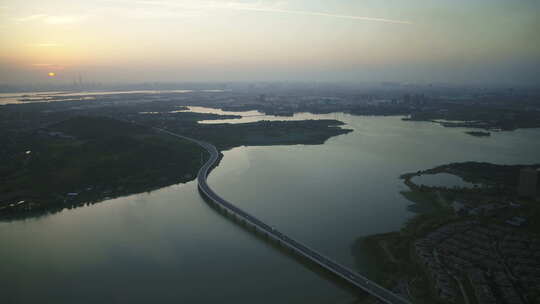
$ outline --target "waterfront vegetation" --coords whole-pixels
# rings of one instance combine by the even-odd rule
[[[200,166],[200,156],[203,150],[195,144],[152,131],[151,129],[112,119],[99,117],[75,117],[43,129],[38,130],[20,138],[18,153],[13,153],[9,162],[2,162],[0,169],[2,173],[2,182],[0,188],[0,211],[7,216],[23,213],[36,213],[96,201],[104,198],[147,191],[171,184],[192,180]]]
[[[322,144],[331,137],[352,132],[352,130],[341,128],[342,122],[335,120],[306,120],[302,121],[263,121],[250,123],[234,124],[214,124],[200,125],[196,127],[180,128],[176,128],[174,125],[169,127],[171,130],[213,143],[220,150],[226,150],[240,146],[292,145],[301,144],[307,145]]]
[[[401,177],[406,185],[413,189],[422,189],[435,188],[416,185],[412,182],[412,178],[416,176],[444,173],[455,175],[462,178],[466,182],[483,186],[470,189],[468,188],[457,188],[450,191],[443,187],[439,188],[448,192],[467,194],[474,196],[477,194],[484,196],[491,194],[495,196],[505,195],[506,196],[515,196],[517,193],[517,186],[519,179],[520,170],[526,168],[540,168],[540,164],[524,165],[501,165],[482,162],[464,162],[460,163],[452,163],[425,170],[403,174]]]
[[[422,267],[417,263],[412,246],[413,242],[422,236],[445,224],[455,220],[453,214],[445,204],[439,201],[434,193],[423,193],[415,191],[401,192],[405,197],[415,203],[413,210],[423,210],[408,221],[400,231],[385,233],[360,238],[353,244],[353,253],[360,261],[365,255],[376,267],[369,274],[371,279],[384,286],[390,288],[406,297],[413,297],[416,303],[445,303],[437,299],[432,289],[430,280]]]
[[[466,134],[477,137],[490,137],[491,135],[491,133],[490,132],[476,131],[467,131]]]

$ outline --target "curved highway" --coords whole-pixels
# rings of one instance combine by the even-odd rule
[[[209,143],[187,137],[162,129],[156,129],[169,135],[191,141],[201,146],[210,154],[210,158],[200,169],[197,176],[198,187],[205,196],[222,209],[242,220],[282,245],[288,248],[297,254],[308,259],[360,289],[374,296],[384,303],[395,304],[411,304],[409,301],[397,295],[357,273],[336,262],[288,236],[239,208],[222,198],[211,189],[207,183],[207,176],[219,158],[219,153],[214,145]]]

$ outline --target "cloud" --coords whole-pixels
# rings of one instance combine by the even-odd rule
[[[160,1],[142,0],[135,3],[142,5],[181,9],[190,10],[227,10],[248,11],[279,14],[290,14],[314,16],[335,18],[374,22],[390,23],[395,24],[413,24],[409,21],[375,17],[351,15],[336,14],[324,12],[283,9],[280,3],[273,5],[252,4],[243,2],[228,1],[224,2],[212,1],[188,1],[178,2]]]
[[[54,25],[61,24],[67,24],[76,23],[84,19],[84,16],[68,16],[70,15],[61,16],[42,14],[34,14],[27,16],[21,17],[14,19],[18,22],[24,22],[41,21],[45,23]]]
[[[65,68],[65,66],[57,64],[49,63],[32,63],[30,66],[33,68],[39,69],[58,70],[64,70]]]
[[[334,14],[322,12],[308,11],[289,10],[269,8],[243,7],[236,7],[232,6],[231,9],[250,11],[266,12],[271,13],[297,14],[302,15],[320,16],[325,17],[330,17],[344,19],[349,19],[365,21],[380,22],[386,23],[401,24],[412,24],[412,22],[401,20],[372,17],[349,15]]]
[[[44,20],[46,23],[51,24],[67,24],[76,23],[82,20],[84,18],[81,16],[47,16]]]
[[[25,22],[37,20],[40,20],[48,16],[44,14],[34,14],[27,16],[14,19],[19,22]]]
[[[201,12],[193,10],[185,11],[187,10],[177,11],[161,11],[145,10],[137,9],[130,12],[129,15],[130,17],[135,19],[150,20],[154,19],[155,20],[173,19],[186,18],[198,18],[206,15]]]
[[[31,46],[36,47],[56,47],[61,45],[57,43],[34,43],[36,44],[31,44]]]

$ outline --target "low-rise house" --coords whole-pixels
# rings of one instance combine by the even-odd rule
[[[470,281],[472,286],[485,285],[487,284],[487,282],[483,271],[477,268],[474,268],[476,269],[469,270],[467,275],[469,280]]]
[[[512,286],[512,284],[510,280],[504,272],[500,271],[499,272],[495,272],[492,277],[496,285],[500,287],[508,287]]]
[[[518,227],[525,225],[527,223],[527,219],[523,217],[515,216],[505,221],[507,224]]]
[[[481,304],[493,304],[497,303],[492,291],[488,286],[489,285],[477,285],[473,287],[475,288],[475,293],[478,303]]]
[[[505,302],[509,304],[523,304],[523,302],[517,291],[512,287],[505,287],[500,289],[500,290]]]

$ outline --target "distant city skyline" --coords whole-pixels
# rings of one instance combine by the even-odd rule
[[[317,2],[302,0],[290,1],[150,0],[24,1],[0,0],[0,83],[22,85],[32,83],[58,84],[76,82],[81,77],[90,82],[140,82],[149,81],[172,82],[197,81],[333,81],[363,82],[396,81],[410,83],[471,83],[540,84],[540,38],[537,33],[540,23],[540,2],[531,0],[515,1],[492,0],[435,2],[419,0],[397,1],[331,1]]]

